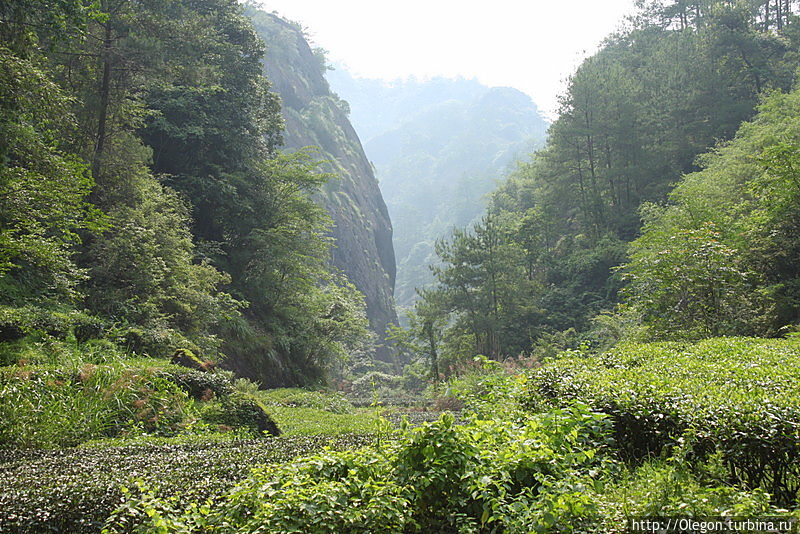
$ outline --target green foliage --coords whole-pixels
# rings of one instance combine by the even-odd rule
[[[641,226],[638,209],[644,204],[661,202],[681,175],[699,170],[696,158],[719,141],[733,138],[742,121],[752,119],[762,94],[791,88],[797,64],[795,18],[742,2],[640,2],[640,11],[627,28],[607,38],[599,52],[582,63],[570,80],[557,118],[548,131],[548,146],[520,165],[492,196],[489,211],[509,228],[507,246],[516,250],[512,263],[523,272],[526,280],[512,282],[514,296],[524,303],[501,319],[501,343],[512,349],[472,346],[463,334],[451,337],[456,353],[512,356],[537,349],[537,338],[575,329],[577,344],[584,340],[608,346],[608,339],[597,338],[592,317],[613,311],[621,300],[619,292],[625,281],[617,268],[628,261],[627,244],[638,237]],[[796,215],[785,209],[768,221],[762,214],[757,232],[740,233],[739,207],[752,201],[754,191],[727,186],[764,173],[757,166],[773,168],[773,182],[789,185],[774,196],[783,197],[791,188],[791,146],[797,144],[787,124],[796,107],[790,96],[771,96],[761,109],[760,125],[784,115],[784,126],[769,127],[751,138],[760,140],[759,150],[741,151],[748,141],[738,139],[717,155],[700,158],[703,166],[736,150],[740,163],[702,172],[704,187],[681,185],[680,202],[686,207],[680,225],[673,225],[675,209],[660,218],[655,209],[646,208],[645,237],[632,249],[639,276],[633,290],[643,305],[622,315],[657,323],[654,333],[668,337],[773,333],[798,319],[794,303],[797,289],[792,235],[796,235]],[[467,288],[477,284],[476,297],[496,283],[476,278],[462,280]],[[786,142],[788,150],[761,154],[763,147]],[[482,307],[481,322],[495,318]],[[709,217],[707,208],[715,204],[717,217]],[[438,282],[446,288],[452,283],[439,277]],[[447,269],[448,250],[440,258]],[[766,205],[769,187],[760,197]],[[457,231],[453,242],[464,241]]]
[[[350,392],[354,397],[362,399],[373,399],[376,397],[383,397],[383,393],[389,392],[398,388],[401,384],[401,379],[399,376],[377,371],[371,371],[364,374],[352,382],[350,386]]]
[[[107,517],[117,508],[136,496],[137,481],[145,484],[159,497],[177,496],[185,502],[221,496],[248,475],[252,466],[284,463],[329,447],[333,450],[342,450],[364,446],[372,441],[372,437],[350,435],[333,438],[324,436],[245,440],[210,442],[206,434],[197,442],[160,444],[154,440],[138,441],[135,445],[109,446],[108,442],[88,448],[47,451],[0,450],[0,531],[33,534],[48,532],[99,533]],[[125,495],[122,491],[123,486],[135,493]]]
[[[230,427],[239,427],[251,429],[256,435],[270,434],[275,436],[280,435],[281,431],[275,423],[263,403],[255,396],[239,392],[235,392],[229,395],[223,396],[219,402],[205,408],[202,415],[205,421]]]
[[[730,471],[730,479],[769,491],[778,502],[789,503],[796,498],[800,476],[794,459],[800,451],[796,428],[800,420],[798,395],[800,346],[799,340],[762,340],[746,338],[718,338],[691,345],[679,343],[659,343],[623,345],[597,357],[569,351],[531,374],[528,383],[527,406],[538,409],[580,401],[610,416],[617,445],[628,459],[660,454],[683,439],[689,440],[692,457],[702,459],[719,451]]]
[[[120,508],[107,524],[108,532],[126,532],[138,523],[145,529],[187,526],[189,531],[234,532],[371,532],[478,532],[506,529],[513,532],[548,531],[573,528],[594,515],[592,504],[575,492],[590,469],[601,464],[605,428],[602,417],[578,409],[551,414],[516,424],[481,420],[465,426],[454,425],[452,416],[418,427],[380,449],[364,449],[355,452],[329,453],[288,464],[258,469],[222,500],[216,502],[199,518],[190,516],[200,505],[183,504],[184,514],[166,502],[148,496]],[[142,512],[146,508],[156,508],[160,513],[150,519]],[[555,482],[569,476],[572,486]]]
[[[91,266],[88,270],[89,280],[86,285],[87,305],[98,315],[115,318],[130,327],[117,328],[132,352],[165,356],[182,345],[189,344],[213,355],[221,343],[213,332],[216,325],[222,318],[238,314],[241,304],[219,288],[230,282],[230,277],[218,271],[207,262],[194,263],[195,250],[188,227],[189,219],[187,208],[174,192],[164,187],[151,178],[144,177],[136,194],[141,195],[135,203],[116,206],[109,211],[110,228],[95,240],[86,253],[86,260]]]
[[[182,388],[193,398],[197,400],[207,400],[213,396],[220,397],[232,394],[234,390],[233,385],[233,375],[229,371],[217,370],[210,372],[206,372],[194,369],[184,369],[182,370],[171,370],[166,372],[168,378]]]
[[[627,303],[640,313],[654,335],[664,338],[695,337],[742,333],[772,336],[798,321],[800,306],[798,291],[800,276],[795,259],[798,246],[796,230],[800,212],[800,189],[797,184],[798,144],[800,140],[800,90],[785,94],[777,92],[764,99],[754,120],[742,125],[735,139],[701,158],[703,170],[685,177],[671,194],[671,204],[662,208],[646,207],[644,234],[633,243],[631,261],[624,269],[631,281]]]
[[[42,367],[7,367],[0,370],[0,395],[4,400],[0,407],[0,444],[4,447],[44,447],[73,446],[87,440],[105,436],[114,436],[124,431],[137,430],[148,432],[176,432],[190,406],[188,395],[172,382],[150,370],[133,368],[123,365],[86,365],[72,370],[64,370]]]
[[[737,267],[737,251],[721,242],[721,234],[711,222],[699,228],[680,230],[657,245],[659,251],[635,249],[632,260],[626,267],[632,282],[629,290],[637,296],[636,305],[645,309],[644,322],[652,327],[654,333],[672,332],[690,338],[729,335],[748,331],[748,323],[753,323],[753,305],[746,306],[751,288],[748,283],[748,275]],[[643,238],[635,246],[646,246]]]
[[[328,220],[311,197],[330,176],[318,171],[306,154],[278,155],[283,123],[279,101],[261,72],[264,47],[239,4],[227,0],[151,2],[79,2],[15,0],[0,7],[4,26],[0,31],[0,212],[0,307],[8,307],[6,315],[29,309],[34,316],[86,313],[97,322],[68,328],[80,343],[92,338],[108,339],[135,353],[166,357],[178,348],[189,348],[208,360],[230,351],[234,367],[264,381],[304,383],[323,380],[325,368],[357,344],[365,333],[362,298],[346,281],[328,272]],[[16,346],[1,350],[9,362],[21,348],[20,325],[14,324],[2,334]],[[33,343],[41,343],[41,334],[24,331]]]
[[[79,241],[78,232],[92,226],[97,214],[85,200],[93,183],[84,163],[74,155],[64,151],[62,136],[69,132],[74,120],[68,111],[68,97],[41,66],[41,58],[23,59],[0,44],[0,70],[3,82],[0,86],[0,214],[0,305],[21,304],[58,299],[75,299],[78,295],[75,287],[83,275],[74,262],[73,246]]]
[[[513,374],[504,369],[499,369],[495,366],[486,363],[482,364],[476,361],[476,365],[469,366],[448,382],[447,393],[453,395],[464,402],[465,408],[468,412],[472,412],[483,418],[506,419],[513,419],[518,416],[520,398],[525,392],[525,374]]]
[[[769,502],[769,494],[757,488],[750,491],[722,484],[717,480],[711,480],[686,466],[663,460],[654,460],[623,474],[620,479],[606,486],[599,505],[604,517],[603,526],[606,532],[616,532],[631,519],[639,519],[645,517],[694,517],[698,518],[725,517],[764,517],[781,515]]]
[[[418,307],[418,314],[423,320],[421,327],[424,338],[438,337],[448,314],[452,314],[453,323],[445,334],[445,351],[457,356],[462,350],[461,344],[468,335],[470,342],[471,356],[482,354],[498,359],[519,352],[527,341],[524,320],[532,311],[530,305],[523,298],[531,289],[533,282],[526,274],[521,249],[513,240],[513,227],[505,220],[489,214],[469,230],[456,230],[451,240],[437,242],[437,252],[441,263],[432,269],[437,278],[437,287],[422,293],[424,300]],[[524,340],[522,345],[518,344],[520,337]],[[433,341],[428,341],[428,352]]]

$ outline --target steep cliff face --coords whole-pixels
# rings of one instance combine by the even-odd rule
[[[382,341],[388,323],[396,323],[397,319],[393,301],[395,278],[395,258],[392,240],[392,228],[387,209],[370,164],[366,157],[360,141],[348,118],[348,105],[332,93],[324,76],[325,68],[324,58],[312,50],[298,25],[262,11],[250,11],[250,15],[259,34],[268,46],[264,69],[273,86],[273,90],[281,95],[286,124],[285,141],[287,150],[316,145],[321,150],[320,157],[329,171],[339,178],[326,185],[319,198],[333,220],[332,234],[336,243],[332,253],[333,264],[347,275],[350,280],[365,296],[370,325]],[[376,356],[383,360],[391,359],[391,350],[381,345]]]

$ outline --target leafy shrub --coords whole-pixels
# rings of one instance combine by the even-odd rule
[[[527,407],[535,409],[564,405],[579,400],[612,417],[617,445],[626,457],[636,459],[659,454],[689,431],[693,437],[693,454],[700,460],[721,449],[733,480],[767,488],[779,503],[793,502],[800,487],[800,465],[795,461],[800,453],[800,435],[796,432],[800,422],[800,340],[761,340],[742,338],[718,338],[694,344],[666,343],[626,345],[594,358],[570,351],[531,374],[528,386]]]
[[[463,403],[466,410],[477,413],[483,417],[511,417],[514,412],[519,410],[519,398],[523,391],[524,375],[515,375],[502,368],[493,368],[481,365],[480,367],[474,367],[464,374],[450,380],[447,393],[460,399]]]
[[[340,393],[334,392],[328,392],[312,391],[296,388],[283,388],[263,391],[258,393],[259,398],[268,406],[280,406],[313,408],[338,414],[343,414],[352,413],[354,409],[352,404]]]
[[[266,408],[259,399],[253,396],[236,392],[230,395],[223,397],[219,403],[206,409],[203,416],[207,422],[233,427],[248,428],[259,434],[268,433],[274,436],[280,435],[280,430],[268,413]]]
[[[168,379],[174,382],[187,392],[193,398],[199,400],[209,400],[212,392],[217,397],[229,395],[233,393],[233,374],[229,371],[216,369],[210,372],[206,372],[193,369],[177,369],[171,368],[163,373]]]
[[[74,310],[61,311],[35,306],[16,307],[0,306],[0,342],[13,341],[27,336],[48,337],[64,339],[73,334],[80,343],[97,336],[105,329],[103,323],[99,318],[80,311]]]
[[[685,463],[656,460],[642,465],[606,487],[599,498],[599,507],[602,513],[605,532],[620,532],[627,521],[634,518],[653,517],[690,517],[703,518],[724,516],[729,517],[772,517],[785,514],[770,505],[770,495],[759,489],[748,491],[714,481],[705,481]]]
[[[310,454],[325,447],[340,450],[364,446],[372,441],[372,437],[351,435],[336,437],[298,437],[211,443],[206,440],[197,443],[157,446],[150,445],[54,450],[0,450],[0,533],[37,534],[49,532],[95,533],[100,530],[105,520],[123,501],[122,487],[134,488],[136,479],[142,481],[159,497],[178,495],[185,501],[204,500],[224,493],[249,474],[251,468],[258,465],[287,462],[298,456]]]
[[[99,339],[106,327],[103,321],[97,317],[76,310],[64,311],[52,310],[35,306],[14,307],[0,306],[0,366],[23,364],[69,364],[82,361],[101,364],[104,359],[117,359],[122,356],[122,351],[112,342]]]

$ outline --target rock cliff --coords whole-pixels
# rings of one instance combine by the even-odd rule
[[[383,361],[391,361],[391,350],[382,344],[387,324],[397,322],[393,299],[396,270],[390,218],[371,165],[366,157],[360,141],[348,118],[349,106],[331,92],[324,75],[326,69],[324,56],[310,47],[300,26],[264,11],[249,11],[255,27],[266,44],[265,72],[272,84],[272,89],[281,95],[284,118],[286,122],[285,145],[289,150],[312,146],[319,147],[324,166],[339,178],[327,184],[319,196],[333,221],[332,235],[336,243],[332,253],[332,261],[365,296],[370,325],[381,341],[376,356]]]

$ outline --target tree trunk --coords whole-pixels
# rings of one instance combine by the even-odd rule
[[[770,28],[770,1],[768,0],[765,3],[764,10],[765,8],[764,17],[764,32],[768,32]]]
[[[101,165],[101,161],[105,145],[108,111],[110,96],[111,59],[112,33],[110,23],[106,21],[105,26],[105,33],[102,57],[103,64],[102,69],[102,75],[100,83],[100,104],[98,112],[98,124],[94,155],[92,161],[92,174],[96,181],[100,173]]]
[[[428,338],[431,362],[431,368],[432,378],[434,381],[434,387],[438,384],[440,375],[438,359],[438,354],[433,325],[429,323],[425,325],[425,330]]]

